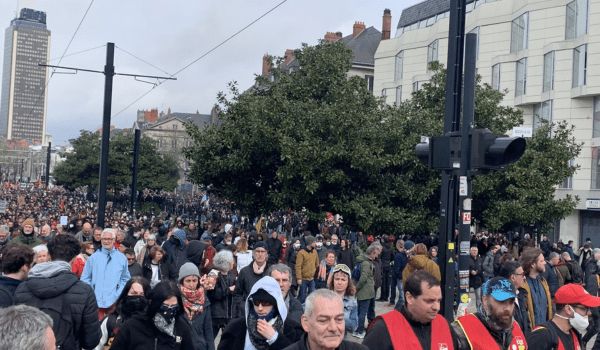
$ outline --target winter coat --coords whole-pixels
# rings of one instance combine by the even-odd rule
[[[542,277],[544,277],[547,281],[550,292],[552,298],[554,298],[554,296],[559,287],[559,284],[558,277],[554,268],[548,261],[546,261],[545,270],[543,274],[542,272]]]
[[[493,264],[494,260],[494,256],[492,252],[488,251],[483,261],[483,274],[484,278],[493,278],[494,276],[494,266]]]
[[[180,268],[187,260],[187,251],[186,236],[184,230],[179,230],[174,232],[170,238],[164,243],[163,248],[167,256],[172,270],[172,274],[178,274]]]
[[[363,253],[357,257],[356,261],[361,264],[361,273],[360,280],[356,282],[356,291],[355,297],[358,301],[371,299],[375,297],[374,278],[374,263],[367,255]]]
[[[109,251],[103,248],[96,252],[89,257],[85,265],[81,278],[81,280],[91,286],[95,293],[99,308],[109,308],[114,304],[120,295],[125,285],[130,278],[126,256],[114,248]]]
[[[292,276],[290,276],[292,284],[292,286],[297,286],[296,267],[297,254],[299,253],[299,250],[294,249],[292,245],[286,250],[284,260],[286,265],[290,268],[292,272]],[[238,261],[239,259],[239,252],[238,254]]]
[[[256,274],[253,269],[253,262],[251,264],[242,269],[239,273],[238,276],[233,294],[233,306],[232,304],[233,312],[233,318],[239,317],[243,315],[243,306],[244,302],[250,293],[250,291],[256,282],[266,275],[269,265],[266,266],[261,274]]]
[[[304,309],[302,305],[298,299],[293,296],[288,291],[288,295],[286,297],[285,301],[288,315],[288,319],[290,319],[299,323],[301,323],[301,318],[304,313]]]
[[[33,267],[29,274],[29,279],[20,284],[15,293],[14,299],[15,305],[22,304],[36,307],[36,302],[62,296],[71,311],[72,325],[78,347],[86,349],[94,348],[99,343],[101,336],[100,324],[98,320],[98,306],[95,294],[91,287],[79,279],[75,274],[71,272],[69,264],[63,261],[41,263]]]
[[[168,260],[166,256],[162,256],[164,257],[158,262],[159,275],[160,281],[171,280],[176,280],[178,276],[172,276],[172,269],[170,269]],[[142,276],[151,282],[152,276],[152,260],[149,255],[144,261],[142,267]]]
[[[469,255],[470,260],[469,261],[469,286],[475,289],[480,288],[483,283],[483,274],[482,259],[478,256],[476,259]],[[472,271],[476,271],[476,276],[471,273]]]
[[[439,267],[434,261],[430,259],[425,255],[416,255],[410,258],[406,267],[403,272],[402,278],[404,283],[409,275],[413,272],[417,270],[424,270],[429,273],[433,275],[436,279],[441,280],[441,275]]]
[[[403,278],[402,277],[403,271],[407,265],[408,263],[408,257],[405,252],[400,252],[395,255],[393,269],[393,274],[394,278],[399,279]]]
[[[214,289],[207,291],[207,296],[210,301],[211,315],[212,315],[213,325],[218,326],[224,326],[233,318],[232,311],[233,293],[229,287],[235,285],[236,279],[233,271],[229,271],[227,275],[225,276],[219,273],[218,277],[215,284]]]
[[[253,254],[252,250],[247,250],[246,254],[240,251],[237,252],[237,263],[236,267],[239,275],[240,270],[252,263],[253,259],[252,254]]]
[[[29,237],[25,236],[23,232],[21,232],[16,238],[12,238],[9,243],[10,244],[22,244],[30,246],[32,248],[33,248],[44,243],[33,234]]]
[[[270,265],[278,263],[282,256],[282,243],[279,239],[275,238],[269,238],[267,241],[269,258],[268,256],[268,262]]]
[[[14,293],[17,288],[23,281],[11,278],[1,274],[0,279],[0,307],[8,307],[14,305]]]
[[[344,250],[340,250],[338,254],[337,259],[338,264],[343,264],[347,265],[350,269],[352,271],[354,267],[355,263],[355,258],[354,253],[351,248],[350,250],[349,248]]]
[[[296,257],[296,278],[304,280],[312,280],[317,269],[319,264],[318,255],[316,249],[309,250],[306,248],[302,248],[298,253]]]
[[[84,268],[87,260],[89,257],[86,253],[82,253],[77,256],[77,257],[74,263],[73,263],[71,271],[77,275],[79,277],[81,277]]]
[[[180,343],[176,343],[176,338],[173,338],[157,329],[152,320],[148,320],[148,318],[145,314],[137,313],[124,323],[119,330],[112,343],[111,350],[165,350],[169,349],[182,350],[194,349],[194,346],[190,324],[184,319],[185,315],[176,318],[174,331],[175,335],[181,339]]]
[[[299,340],[301,336],[305,333],[300,324],[292,320],[287,317],[287,309],[281,293],[281,289],[275,279],[269,276],[265,276],[254,284],[248,295],[252,295],[261,288],[275,298],[277,311],[283,322],[283,334],[278,334],[277,338],[273,344],[269,345],[269,349],[276,350],[282,349],[290,345]],[[254,307],[251,302],[248,296],[244,303],[244,312],[243,316],[232,320],[223,331],[218,348],[220,350],[243,350],[246,343],[250,343],[247,326],[247,319],[250,311],[250,307]]]
[[[185,313],[180,317],[187,322],[190,326],[194,346],[194,350],[215,350],[211,312],[210,303],[205,297],[203,312],[195,315],[191,321]]]
[[[366,346],[347,340],[343,340],[339,346],[334,350],[370,350]],[[285,350],[311,350],[307,346],[307,335],[303,335],[301,339],[297,342],[284,349]]]
[[[381,253],[379,257],[381,259],[382,269],[383,272],[391,271],[391,267],[390,263],[394,260],[394,253],[392,248],[388,242],[383,242],[382,245],[382,249]]]
[[[584,271],[584,276],[585,288],[588,293],[593,296],[598,296],[598,282],[596,277],[598,270],[597,264],[593,256],[585,260]]]
[[[374,271],[374,288],[376,289],[381,287],[382,283],[382,263],[380,258],[379,257],[374,260],[373,259]]]

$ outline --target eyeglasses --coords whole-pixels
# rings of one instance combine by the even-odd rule
[[[524,273],[513,273],[513,275],[520,276],[524,276]]]
[[[101,238],[102,241],[112,241],[115,239],[113,238]]]
[[[127,258],[128,261],[133,261],[136,259],[134,258]]]
[[[253,301],[254,304],[257,308],[260,304],[261,305],[264,307],[268,307],[272,305],[270,302],[263,301],[259,301],[255,300],[256,301]]]
[[[590,308],[588,307],[583,306],[579,305],[575,305],[577,306],[573,307],[581,310],[585,312],[583,313],[587,315],[590,310]]]
[[[351,273],[350,269],[347,265],[343,264],[337,264],[333,269],[332,273],[334,273],[340,271],[341,271],[349,275],[351,275]]]

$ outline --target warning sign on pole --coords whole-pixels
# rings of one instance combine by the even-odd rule
[[[460,177],[459,196],[468,196],[468,187],[467,178],[466,176],[462,176]]]
[[[463,212],[462,217],[463,224],[471,224],[471,212]]]

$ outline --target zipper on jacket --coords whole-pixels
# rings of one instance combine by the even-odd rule
[[[155,338],[154,350],[157,350],[157,338]]]

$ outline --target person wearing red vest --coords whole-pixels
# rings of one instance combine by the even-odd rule
[[[536,344],[535,348],[541,350],[577,350],[586,349],[585,345],[582,341],[581,333],[584,333],[589,324],[588,317],[591,313],[590,308],[596,307],[600,306],[600,298],[590,295],[581,285],[573,284],[568,284],[559,288],[555,295],[554,302],[556,305],[556,313],[552,319],[535,328],[527,338],[528,344]],[[600,342],[596,342],[593,349],[595,349]]]
[[[478,312],[460,317],[450,326],[454,337],[456,350],[528,350],[527,343],[524,335],[517,322],[513,320],[515,298],[517,297],[516,288],[510,281],[502,277],[495,277],[485,283],[482,289],[482,304]]]
[[[404,284],[404,304],[390,312],[378,317],[370,324],[363,342],[370,350],[391,350],[395,349],[416,350],[455,350],[448,322],[438,314],[442,297],[441,287],[438,279],[424,270],[417,270],[408,276]]]

